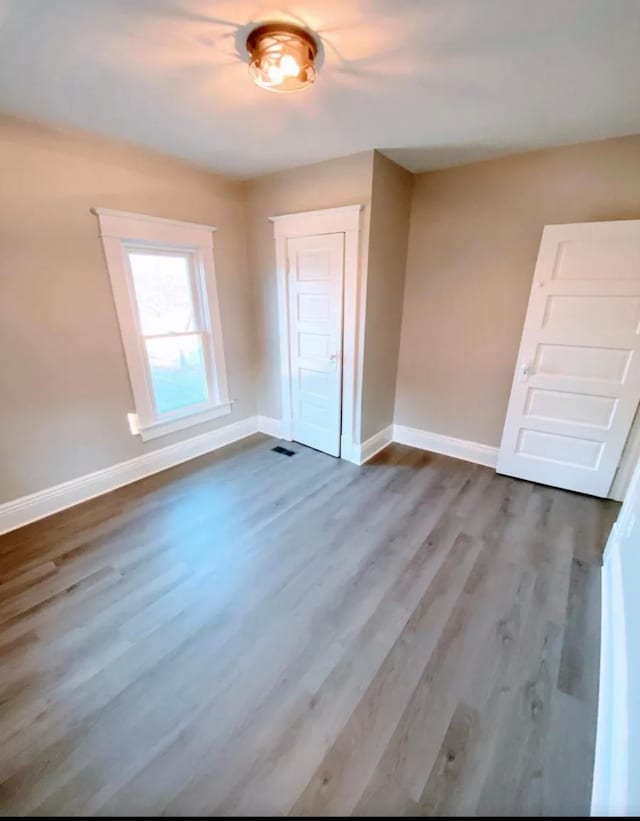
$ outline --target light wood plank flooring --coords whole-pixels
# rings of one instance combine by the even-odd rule
[[[496,475],[491,469],[394,445],[362,469],[297,445],[293,458],[272,453],[275,440],[257,436],[0,538],[0,812],[4,814],[437,814],[586,813],[589,806],[597,695],[600,555],[618,505]]]

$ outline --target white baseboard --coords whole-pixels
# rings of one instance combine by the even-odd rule
[[[258,430],[267,435],[280,439],[284,438],[283,425],[282,420],[259,415],[257,419]]]
[[[0,534],[17,528],[112,490],[219,448],[258,432],[258,417],[254,416],[223,427],[153,451],[126,461],[0,505]]]
[[[355,447],[357,464],[363,464],[369,460],[393,441],[393,426],[391,425],[380,431],[360,445]]]
[[[42,518],[140,479],[214,450],[258,432],[283,439],[282,421],[264,416],[254,416],[178,443],[154,450],[146,454],[0,505],[0,534],[10,531]],[[386,428],[359,445],[353,445],[350,450],[343,445],[343,457],[357,464],[363,464],[393,441],[494,467],[497,460],[497,448],[399,425],[394,425]]]
[[[348,442],[344,433],[341,438],[341,458],[352,463],[359,465],[371,458],[378,452],[392,442],[392,426],[390,426],[360,445]],[[282,420],[260,415],[257,418],[258,431],[278,439],[290,440]]]
[[[394,424],[393,429],[393,441],[406,445],[430,451],[495,468],[497,464],[498,448],[475,442],[447,436],[420,429]]]

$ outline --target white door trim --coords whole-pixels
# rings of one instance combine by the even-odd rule
[[[363,350],[364,308],[366,296],[366,277],[359,272],[359,245],[362,205],[355,205],[275,216],[268,218],[273,222],[276,253],[281,379],[282,423],[282,437],[289,441],[292,437],[291,376],[287,262],[287,240],[296,237],[333,233],[345,233],[344,258],[343,378],[342,409],[341,458],[359,464],[360,429],[363,364]]]
[[[629,489],[632,477],[635,470],[636,466],[640,461],[640,412],[636,411],[636,415],[632,424],[620,461],[619,465],[611,486],[609,494],[609,498],[623,502]]]

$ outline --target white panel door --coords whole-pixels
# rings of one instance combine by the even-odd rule
[[[500,449],[497,468],[500,473],[598,496],[607,496],[640,398],[640,221],[628,221],[546,226],[543,232]]]
[[[291,372],[292,426],[292,439],[335,456],[340,456],[342,377],[343,270],[344,266],[344,233],[293,238],[287,241]]]

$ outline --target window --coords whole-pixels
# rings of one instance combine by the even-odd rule
[[[160,416],[207,402],[210,392],[205,356],[208,342],[202,302],[194,269],[195,263],[192,254],[127,247],[127,253],[137,306],[138,321],[149,371],[156,414]]]
[[[138,417],[142,439],[150,439],[230,412],[214,271],[212,236],[214,228],[95,208],[98,216]]]

